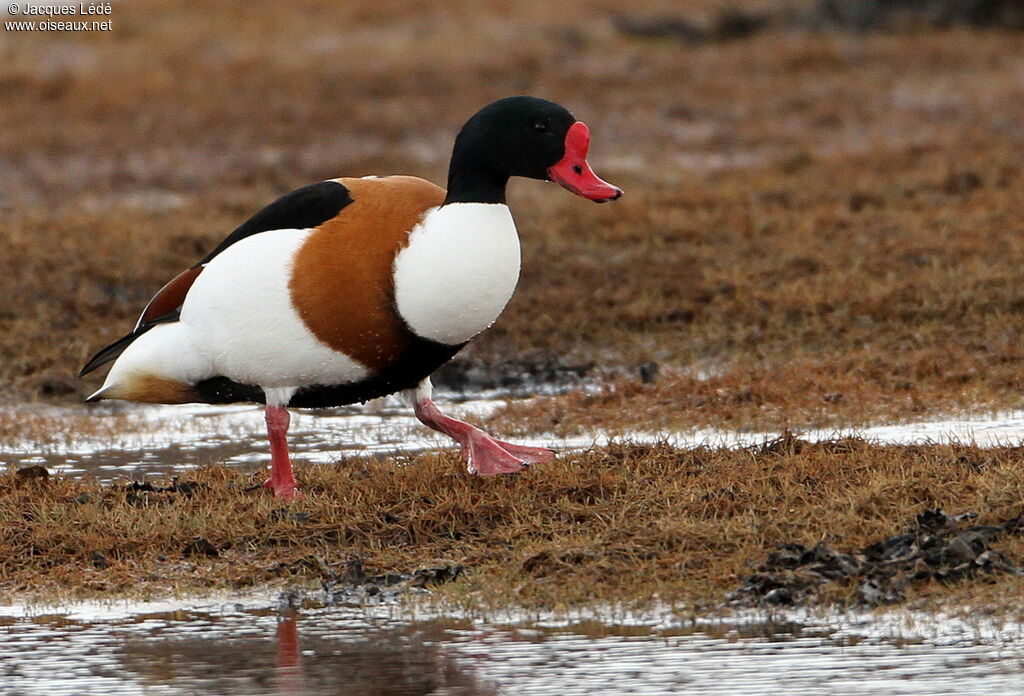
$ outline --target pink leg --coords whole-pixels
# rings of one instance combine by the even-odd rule
[[[492,475],[519,471],[529,464],[549,461],[555,454],[554,450],[512,444],[495,439],[483,431],[467,423],[454,419],[443,414],[430,398],[421,398],[415,401],[414,409],[419,420],[429,427],[453,438],[462,446],[461,454],[470,473],[482,475]]]
[[[268,430],[272,460],[271,465],[271,476],[263,485],[268,488],[272,488],[276,497],[289,502],[304,497],[297,490],[287,446],[287,432],[290,420],[290,415],[284,407],[267,405],[265,411],[265,418]]]

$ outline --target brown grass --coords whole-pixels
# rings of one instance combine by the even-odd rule
[[[1018,160],[1024,90],[1016,74],[1024,38],[1005,33],[956,30],[861,36],[774,30],[749,40],[693,47],[628,37],[614,31],[614,15],[683,12],[700,19],[721,6],[711,2],[570,2],[553,9],[520,0],[500,4],[424,3],[411,15],[406,3],[307,3],[300,13],[280,5],[205,4],[201,13],[156,0],[118,6],[111,35],[8,33],[0,67],[3,201],[0,294],[0,371],[8,398],[78,399],[96,384],[76,381],[74,371],[92,351],[126,330],[152,293],[260,206],[292,187],[330,176],[402,171],[442,182],[452,137],[468,114],[494,97],[525,91],[564,101],[593,126],[595,169],[628,191],[614,206],[594,206],[533,182],[515,182],[510,193],[526,248],[523,282],[501,322],[466,351],[475,360],[496,360],[538,350],[627,372],[652,360],[678,375],[632,398],[659,420],[808,424],[905,417],[972,404],[1016,405],[1021,388],[1018,333],[1024,245],[1019,213],[1024,182]],[[690,396],[703,388],[755,394],[756,411]],[[707,387],[684,376],[710,368],[717,376]]]
[[[513,603],[535,608],[611,602],[641,605],[662,601],[684,606],[713,607],[779,543],[826,543],[848,552],[902,531],[920,511],[939,507],[951,513],[978,512],[982,524],[1007,519],[1021,513],[1024,488],[1019,448],[986,450],[957,446],[878,447],[851,440],[823,444],[730,450],[618,445],[565,457],[520,475],[485,479],[466,476],[451,455],[422,455],[403,467],[395,461],[346,460],[339,466],[302,466],[297,474],[308,498],[290,507],[277,503],[264,490],[250,490],[261,479],[215,467],[197,471],[195,493],[126,493],[124,488],[63,479],[25,479],[9,473],[0,480],[0,591],[22,595],[94,595],[236,588],[284,580],[293,583],[320,577],[321,561],[342,573],[346,561],[359,558],[368,572],[405,571],[442,560],[465,566],[466,578],[445,589],[440,597],[480,607]],[[909,600],[1000,602],[997,598],[1019,596],[1022,579],[1006,576],[946,588],[930,584],[912,588]],[[1024,557],[1024,538],[1008,536],[995,545],[1017,562]],[[838,585],[825,599],[846,602],[853,588]],[[217,557],[195,552],[213,547]]]
[[[598,173],[627,190],[623,201],[598,207],[536,182],[513,182],[509,195],[524,241],[524,272],[520,289],[498,324],[465,351],[473,360],[494,361],[536,352],[601,366],[605,388],[513,406],[493,417],[527,431],[712,425],[767,429],[902,419],[967,407],[999,408],[1021,404],[1020,316],[1024,286],[1022,35],[961,29],[856,35],[773,29],[748,40],[698,46],[631,38],[614,30],[615,15],[673,13],[709,18],[722,4],[708,0],[647,0],[342,3],[206,2],[201,10],[166,0],[115,4],[113,34],[6,33],[0,57],[0,373],[5,401],[77,401],[98,383],[73,377],[90,353],[126,330],[152,294],[261,206],[292,187],[343,174],[408,173],[443,182],[452,139],[465,118],[493,98],[525,92],[564,102],[593,128],[592,162]],[[926,506],[999,517],[1022,501],[1017,451],[939,447],[881,448],[858,445],[844,452],[820,446],[792,455],[615,447],[564,460],[515,478],[467,479],[449,456],[422,456],[409,468],[353,460],[338,468],[304,468],[309,522],[297,523],[241,476],[214,468],[197,474],[207,487],[193,497],[152,495],[149,505],[131,505],[122,491],[66,480],[20,485],[9,475],[0,489],[0,585],[7,591],[94,593],[263,583],[313,553],[335,562],[359,555],[374,569],[405,569],[439,556],[465,563],[472,572],[460,590],[478,602],[513,601],[533,605],[659,596],[675,602],[716,602],[775,542],[831,540],[845,551],[898,530]],[[183,557],[182,549],[201,535],[222,550],[218,558]],[[635,367],[652,361],[663,367],[657,384],[639,384]],[[999,579],[988,596],[1020,594],[1019,580]],[[0,436],[13,437],[39,428],[5,419]],[[928,585],[915,596],[956,596]],[[1019,538],[1003,545],[1019,558]]]

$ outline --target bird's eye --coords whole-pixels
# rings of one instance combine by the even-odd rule
[[[547,124],[543,122],[538,122],[534,124],[535,131],[539,132],[543,132],[547,130]]]

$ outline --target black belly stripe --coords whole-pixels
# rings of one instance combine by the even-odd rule
[[[415,387],[422,381],[455,355],[466,343],[452,346],[419,338],[406,354],[391,366],[373,376],[358,382],[335,385],[314,385],[301,387],[289,401],[288,406],[299,408],[327,408],[363,402]],[[200,403],[221,404],[245,402],[265,403],[265,394],[259,386],[243,384],[219,375],[195,384],[197,399]]]

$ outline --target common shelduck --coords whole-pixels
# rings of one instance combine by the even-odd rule
[[[597,177],[588,165],[589,130],[564,107],[539,98],[520,96],[497,100],[470,118],[454,141],[446,190],[413,176],[339,178],[309,185],[281,197],[240,226],[206,256],[165,285],[148,304],[131,332],[97,353],[81,370],[82,375],[114,360],[103,386],[86,400],[117,399],[157,403],[264,403],[271,453],[271,475],[266,484],[280,498],[290,500],[298,495],[287,448],[288,407],[324,408],[359,402],[405,390],[420,422],[455,439],[470,473],[486,475],[518,471],[527,464],[548,461],[554,451],[499,441],[476,427],[444,415],[431,399],[431,374],[495,321],[514,292],[520,273],[520,243],[505,197],[507,181],[512,175],[555,182],[586,199],[604,203],[621,197],[622,191]]]

